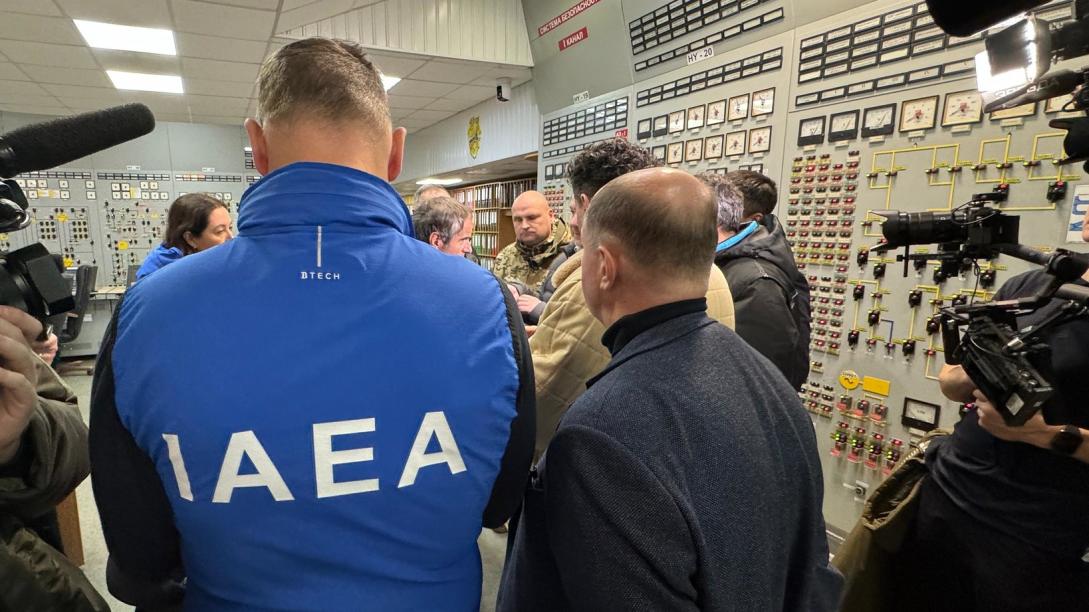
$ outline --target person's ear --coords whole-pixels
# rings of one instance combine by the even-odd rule
[[[599,257],[599,286],[600,290],[605,291],[615,289],[617,280],[619,259],[615,248],[610,247],[607,242],[603,242],[597,246]]]
[[[432,232],[429,237],[429,244],[437,249],[441,249],[443,246],[443,241],[438,232]]]
[[[392,133],[392,143],[388,162],[387,179],[390,182],[394,181],[400,174],[403,166],[404,150],[407,131],[404,127],[394,129]]]
[[[255,119],[249,118],[245,120],[245,128],[248,135],[252,151],[255,169],[262,175],[266,175],[269,169],[268,150],[267,143],[262,126]]]
[[[191,252],[197,252],[198,250],[195,238],[191,231],[187,231],[183,233],[183,238],[190,248]]]

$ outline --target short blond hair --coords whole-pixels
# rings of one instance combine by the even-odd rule
[[[259,122],[276,121],[291,122],[298,119],[317,119],[335,123],[346,122],[362,122],[377,131],[390,131],[391,125],[388,101],[378,68],[367,59],[364,49],[358,44],[348,41],[314,37],[293,42],[281,48],[263,63],[258,79],[258,95],[257,118]]]

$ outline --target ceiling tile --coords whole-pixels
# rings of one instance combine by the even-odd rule
[[[80,86],[113,88],[112,84],[103,70],[99,69],[81,69],[57,67],[44,68],[35,66],[25,66],[25,71],[32,74],[34,79],[40,83],[48,83]]]
[[[220,124],[240,126],[245,122],[243,117],[212,115],[200,115],[194,114],[192,117],[193,122],[202,123]]]
[[[0,21],[0,38],[62,44],[79,45],[86,44],[71,20],[61,17],[51,17],[8,13],[4,13]]]
[[[50,95],[37,95],[15,94],[6,92],[0,95],[0,104],[36,105],[45,106],[60,106],[62,103],[56,98]]]
[[[183,95],[146,92],[123,91],[119,93],[126,102],[140,102],[146,104],[157,116],[159,113],[170,114],[183,114],[188,115],[188,108]]]
[[[408,109],[413,110],[425,108],[436,99],[433,97],[422,97],[402,95],[389,95],[388,97],[390,108],[399,110]]]
[[[186,99],[190,111],[196,114],[225,115],[236,115],[241,116],[245,114],[250,102],[248,98],[238,98],[207,96],[187,95]]]
[[[177,76],[180,72],[178,57],[157,54],[137,53],[114,50],[92,49],[92,53],[105,70],[115,70],[151,74],[172,74]]]
[[[460,62],[430,61],[413,73],[411,79],[416,80],[431,81],[445,83],[451,83],[462,85],[469,83],[482,76],[489,69],[489,65],[475,62]]]
[[[279,9],[280,0],[202,0],[214,4],[220,4],[264,10],[269,11],[275,11]]]
[[[73,68],[94,69],[99,68],[87,47],[68,46],[22,41],[0,40],[0,50],[11,61],[22,64],[30,64],[40,66],[57,66]]]
[[[50,94],[65,98],[81,98],[101,100],[111,100],[118,99],[120,95],[119,91],[112,87],[88,87],[71,85],[53,84],[44,83],[40,86]]]
[[[446,111],[422,110],[418,110],[409,117],[410,122],[426,121],[437,122],[450,116],[454,113]]]
[[[29,80],[29,77],[15,64],[7,62],[0,62],[0,79],[7,80]]]
[[[408,80],[402,80],[390,90],[390,92],[399,95],[426,97],[434,98],[445,96],[457,87],[447,83],[440,83],[424,81]]]
[[[380,68],[383,73],[403,79],[410,76],[418,69],[426,63],[426,59],[420,59],[377,54],[368,52],[367,57]]]
[[[283,4],[281,10],[286,11],[295,9],[310,4],[320,1],[321,0],[283,0]]]
[[[72,18],[143,27],[165,28],[174,29],[166,0],[95,0],[91,2],[87,0],[53,0]]]
[[[267,46],[267,42],[261,41],[245,40],[203,35],[184,32],[178,32],[176,38],[179,54],[186,57],[250,63],[259,63],[264,60]]]
[[[252,95],[253,89],[253,83],[235,82],[184,77],[183,81],[184,89],[187,94],[232,97],[248,97]]]
[[[50,95],[50,93],[37,84],[27,81],[0,81],[0,100],[4,99],[7,94],[27,95]]]
[[[251,84],[255,82],[260,66],[259,64],[222,61],[205,59],[182,58],[183,76],[225,81],[231,81]]]
[[[124,104],[125,100],[119,97],[115,100],[81,98],[59,97],[58,99],[67,107],[79,112],[98,110]]]
[[[429,110],[433,110],[455,112],[461,111],[471,107],[474,103],[470,101],[445,98],[440,98],[427,105],[425,108]]]
[[[187,0],[171,0],[176,27],[177,31],[192,32],[208,35],[213,35],[254,40],[267,41],[273,34],[273,27],[276,17],[276,12],[247,9]]]
[[[470,100],[474,102],[478,102],[489,99],[495,96],[495,89],[494,84],[492,87],[472,85],[465,85],[449,93],[444,97],[452,99],[465,100]]]
[[[59,16],[62,14],[53,3],[40,0],[4,0],[3,7],[5,11],[43,15],[52,15]]]
[[[69,115],[73,114],[71,110],[67,108],[59,106],[20,105],[16,104],[7,105],[5,104],[0,104],[0,111],[5,111],[39,115]]]

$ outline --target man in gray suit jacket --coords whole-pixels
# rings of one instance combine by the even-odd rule
[[[731,331],[706,316],[707,273],[716,241],[715,205],[711,192],[688,174],[671,169],[649,169],[613,180],[596,195],[584,226],[583,289],[592,314],[608,327],[603,339],[613,358],[566,414],[531,479],[500,589],[499,611],[566,610],[835,610],[842,579],[829,565],[822,513],[822,478],[813,428],[794,390],[775,367]]]

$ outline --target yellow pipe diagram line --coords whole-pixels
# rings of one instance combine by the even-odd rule
[[[1027,181],[1056,181],[1061,180],[1061,166],[1058,165],[1055,155],[1051,154],[1040,154],[1039,149],[1040,141],[1046,139],[1065,138],[1067,132],[1051,132],[1034,135],[1031,160],[1043,162],[1049,160],[1053,162],[1056,169],[1057,174],[1053,176],[1034,176],[1034,172],[1035,168],[1030,166]],[[1060,159],[1065,157],[1065,148],[1060,144],[1059,155]]]
[[[949,167],[959,165],[958,161],[960,144],[943,144],[919,147],[905,148],[873,152],[869,174],[907,170],[896,166],[896,155],[903,153],[916,153],[922,151],[931,151],[931,168],[938,167],[937,156],[939,151],[947,149],[953,149],[953,162]],[[952,210],[955,188],[955,183],[951,172],[950,180],[942,182],[935,182],[933,175],[928,176],[928,186],[941,187],[949,187],[948,199],[946,208],[925,209],[929,211],[942,210]],[[875,183],[876,177],[870,177],[868,183],[869,189],[886,189],[885,210],[891,210],[892,185],[896,176],[887,176],[887,182],[881,186]],[[878,167],[878,157],[889,156],[888,168]]]
[[[1001,164],[1004,165],[1009,162],[1009,153],[1012,136],[1012,134],[1008,134],[1003,138],[985,139],[980,142],[978,159],[977,160],[977,165],[985,164],[983,156],[985,148],[988,144],[1003,142],[1005,143],[1003,158]],[[978,176],[979,171],[972,169],[976,173],[975,180],[976,185],[985,184],[996,184],[1007,183],[1006,169],[1002,168],[999,179],[979,179]]]

